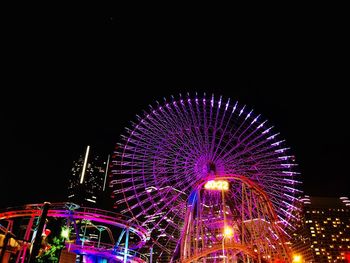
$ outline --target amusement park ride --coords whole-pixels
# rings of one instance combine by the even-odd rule
[[[128,218],[119,214],[93,208],[82,208],[72,203],[54,203],[49,205],[47,215],[44,220],[47,221],[43,234],[44,238],[50,232],[49,227],[56,228],[55,224],[59,225],[59,231],[62,237],[67,252],[78,256],[78,262],[129,262],[140,263],[148,261],[146,257],[136,251],[145,244],[149,237],[147,231],[139,226],[129,222]],[[21,207],[13,208],[0,212],[0,223],[8,222],[6,230],[13,232],[13,224],[20,224],[20,228],[26,230],[22,232],[18,231],[17,237],[20,245],[16,253],[16,258],[14,262],[18,263],[31,262],[28,254],[33,250],[37,227],[36,229],[37,221],[41,218],[44,204],[34,204]],[[55,262],[46,258],[40,259],[40,255],[45,253],[48,248],[42,242],[39,255],[38,262]],[[102,231],[106,231],[106,235],[102,236]]]
[[[65,224],[74,230],[73,238],[65,240],[65,249],[75,253],[88,262],[97,258],[108,260],[108,262],[169,262],[178,263],[201,262],[205,263],[218,262],[289,262],[297,262],[292,256],[288,240],[293,227],[290,221],[296,208],[295,204],[301,182],[297,179],[298,173],[294,170],[295,160],[285,142],[268,122],[245,106],[222,98],[208,97],[204,94],[202,98],[188,96],[170,100],[149,109],[133,123],[116,147],[111,166],[111,185],[115,202],[115,208],[120,214],[85,208],[71,207],[67,204],[53,204],[48,212],[48,217],[65,218]],[[30,205],[23,209],[0,213],[0,221],[25,216],[29,218],[24,238],[26,242],[31,238],[33,222],[40,215],[40,205]],[[94,242],[86,235],[92,227],[85,223],[89,222],[98,227],[99,235],[108,228],[110,232],[109,245]],[[16,262],[25,262],[26,245],[22,245]]]
[[[178,99],[172,98],[156,105],[143,113],[126,131],[114,154],[111,185],[114,189],[115,206],[123,213],[140,222],[149,230],[154,246],[153,260],[163,262],[292,262],[292,256],[288,244],[288,234],[294,227],[289,223],[295,209],[296,195],[302,192],[298,189],[301,182],[295,178],[299,173],[295,171],[295,159],[286,143],[274,129],[260,114],[256,114],[245,106],[221,97],[192,97],[188,95]]]

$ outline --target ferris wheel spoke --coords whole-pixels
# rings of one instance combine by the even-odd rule
[[[226,141],[223,145],[224,145],[224,147],[220,147],[220,145],[222,145],[224,139],[226,134],[227,134],[227,129],[231,121],[234,111],[235,110],[233,110],[227,120],[225,126],[224,130],[223,128],[222,136],[219,137],[218,146],[215,151],[213,155],[214,157],[214,161],[218,159],[218,158],[225,149],[229,143],[229,142]],[[229,102],[230,100],[228,100],[225,107],[225,111],[224,111],[226,114],[227,108],[228,110]],[[223,116],[220,126],[222,126],[222,123],[224,119],[224,117]],[[219,148],[221,150],[219,154],[218,152]],[[236,101],[235,107],[237,106],[237,102]],[[225,113],[224,115],[225,117]]]
[[[203,138],[203,136],[200,131],[199,127],[201,126],[201,122],[202,122],[197,110],[196,113],[192,105],[191,100],[189,97],[187,101],[189,105],[189,111],[191,115],[191,119],[193,120],[193,123],[195,130],[194,134],[193,132],[194,138],[195,138],[198,145],[202,150],[202,151],[206,148],[203,146],[205,146]],[[196,100],[192,103],[196,103],[196,108],[198,111],[198,100],[196,97]]]
[[[166,226],[165,228],[162,228],[162,232],[164,233],[167,227],[171,226],[172,228],[176,229],[180,226],[178,224],[183,221],[185,208],[183,205],[184,204],[178,203],[180,204],[175,205],[167,215],[163,215],[164,213],[164,207],[163,210],[161,212],[157,211],[155,212],[162,215],[162,217],[157,220],[157,224],[161,224],[165,222]],[[171,219],[173,218],[178,218],[177,220],[178,222],[176,223]],[[150,230],[153,231],[157,226],[158,225],[154,225]],[[181,206],[181,209],[178,208]]]
[[[186,191],[188,187],[189,188],[191,187],[189,186],[185,187],[187,188],[180,190],[182,191],[182,192],[174,194],[175,195],[171,195],[168,201],[164,203],[164,206],[162,207],[171,207],[170,205],[174,203],[179,197],[179,196],[182,195],[183,190],[184,191]],[[164,215],[165,216],[167,216],[169,214],[170,208],[169,209]],[[147,219],[144,223],[145,224],[147,223]],[[159,225],[159,223],[156,224]]]
[[[266,143],[266,141],[260,141],[259,143],[255,144],[252,143],[258,140],[262,137],[264,137],[264,133],[261,133],[261,134],[252,139],[252,140],[245,145],[245,148],[253,144],[253,146],[249,148],[252,149],[259,147],[262,144]],[[232,148],[228,150],[222,155],[220,153],[220,158],[226,158],[227,156],[231,156],[233,152],[237,152],[238,147],[243,145],[242,144],[241,142],[237,142]],[[233,135],[230,140],[226,145],[225,149],[231,143],[233,139],[236,139]],[[255,129],[257,130],[261,128],[260,125]],[[244,149],[244,151],[247,151],[247,149]],[[234,155],[235,157],[235,154],[233,154],[232,159]],[[223,154],[223,151],[222,152]]]
[[[211,99],[210,106],[210,121],[214,123],[213,124],[210,131],[211,133],[211,140],[208,154],[210,159],[213,159],[213,155],[216,143],[216,137],[217,129],[218,129],[217,125],[219,110],[220,110],[218,106],[216,109],[216,115],[214,112],[214,96],[213,94]],[[216,116],[214,117],[213,118],[213,113]]]
[[[201,134],[198,132],[194,132],[195,129],[196,131],[196,127],[194,123],[189,120],[188,116],[188,112],[185,111],[184,107],[184,103],[182,100],[182,104],[180,101],[180,105],[179,107],[176,103],[175,106],[175,111],[179,116],[179,118],[185,125],[184,131],[186,131],[184,134],[187,140],[186,139],[187,144],[193,145],[192,146],[192,150],[200,149],[202,138],[197,137]]]
[[[209,127],[208,120],[208,116],[206,108],[206,103],[207,103],[205,95],[205,93],[202,100],[202,103],[199,104],[202,105],[202,109],[203,109],[202,113],[203,119],[203,129],[204,141],[206,152],[207,154],[209,151],[209,146],[210,148],[209,139],[208,132],[207,132]],[[199,115],[200,113],[201,115],[200,107],[201,106],[197,107]]]
[[[234,150],[230,150],[230,151],[232,155],[228,157],[227,156],[228,160],[233,160],[240,159],[241,156],[245,154],[250,153],[253,155],[264,152],[265,151],[270,151],[271,153],[272,148],[274,148],[273,146],[269,145],[267,145],[263,147],[261,147],[269,142],[266,141],[260,141],[260,142],[248,148],[246,147],[245,146],[244,150],[238,151],[234,153],[231,152]],[[280,152],[283,153],[281,152],[286,151],[284,150]],[[258,149],[260,150],[256,150],[257,149]],[[259,148],[260,146],[260,149]]]

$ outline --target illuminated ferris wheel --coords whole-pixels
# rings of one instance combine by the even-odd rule
[[[113,179],[111,183],[114,188],[115,205],[121,212],[141,221],[152,233],[153,242],[159,247],[159,257],[166,255],[173,260],[178,257],[184,262],[189,262],[201,253],[207,262],[216,257],[227,257],[209,249],[227,242],[220,230],[227,226],[236,234],[232,242],[239,245],[232,248],[232,256],[238,258],[244,253],[254,261],[254,253],[267,253],[268,247],[281,242],[281,235],[286,234],[286,228],[291,227],[289,221],[295,208],[294,204],[300,183],[296,177],[294,158],[285,142],[270,124],[258,114],[237,102],[213,95],[209,97],[203,96],[171,98],[144,112],[130,128],[117,146],[113,162]],[[271,235],[270,239],[260,246],[258,232],[262,235]]]

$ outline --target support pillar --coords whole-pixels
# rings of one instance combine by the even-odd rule
[[[16,237],[10,232],[7,232],[4,238],[3,245],[1,250],[0,259],[0,263],[2,263],[7,249],[9,239],[12,237]]]
[[[36,257],[39,252],[42,240],[42,234],[47,216],[48,211],[50,204],[49,202],[45,202],[43,206],[41,216],[40,216],[38,228],[36,234],[32,247],[31,255],[30,256],[29,263],[34,263],[36,259]]]
[[[124,254],[124,258],[123,263],[127,263],[128,250],[129,234],[129,228],[127,228],[126,233],[125,241]]]

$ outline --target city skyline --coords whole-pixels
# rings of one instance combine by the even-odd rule
[[[61,121],[69,116],[63,113],[57,114],[58,108],[50,108],[52,114],[57,116],[48,121],[43,113],[31,118],[32,110],[26,112],[27,116],[20,119],[12,119],[13,126],[6,126],[12,130],[9,135],[12,139],[8,145],[9,156],[4,159],[10,164],[5,170],[8,174],[5,179],[9,186],[2,194],[2,207],[6,207],[11,201],[20,205],[21,199],[36,202],[64,199],[70,170],[74,160],[85,151],[86,146],[90,145],[95,152],[100,155],[106,155],[111,154],[123,131],[123,126],[130,127],[130,121],[135,121],[135,114],[142,114],[140,108],[144,107],[147,112],[148,104],[156,105],[155,101],[143,101],[141,95],[128,112],[123,110],[121,106],[111,104],[109,114],[100,109],[97,113],[104,114],[103,117],[89,113],[85,117],[84,122],[91,118],[97,127],[88,129],[80,128],[70,129],[75,120]],[[259,93],[251,97],[242,93],[237,96],[230,96],[222,90],[214,94],[218,96],[229,97],[234,100],[238,97],[244,97],[238,101],[259,112],[281,133],[281,138],[285,139],[296,157],[297,169],[302,175],[303,187],[306,194],[313,196],[332,196],[349,195],[349,190],[345,183],[346,171],[339,162],[346,163],[347,152],[343,150],[346,143],[345,131],[329,126],[320,131],[318,130],[322,125],[321,118],[331,119],[333,112],[327,112],[331,109],[320,109],[318,115],[315,107],[314,116],[303,108],[303,100],[298,100],[299,108],[291,107],[295,99],[292,93],[280,105],[278,96],[268,100],[271,93]],[[17,150],[22,147],[26,150],[25,157],[17,165],[18,169],[13,169],[18,161],[16,158]],[[24,186],[30,187],[21,196],[15,195],[8,199],[17,189]],[[49,191],[52,182],[60,186],[61,191]],[[112,113],[111,109],[117,107],[122,114]],[[147,95],[160,99],[161,95],[155,93]],[[56,146],[49,144],[51,139],[58,142]],[[45,195],[41,196],[32,195],[31,191]],[[35,127],[30,126],[29,122],[37,122]],[[110,120],[112,116],[116,117],[114,122]],[[334,115],[334,119],[342,116]],[[198,96],[203,96],[200,91]],[[325,139],[331,137],[331,141]],[[26,176],[22,176],[25,170]],[[79,113],[77,108],[75,114]],[[175,97],[180,96],[175,93]],[[255,99],[255,103],[250,103]]]
[[[252,51],[247,53],[232,51],[228,35],[233,30],[220,19],[216,22],[187,14],[181,22],[173,16],[156,16],[148,20],[146,15],[135,14],[95,16],[82,15],[64,16],[42,14],[37,16],[21,16],[9,26],[17,35],[11,48],[13,52],[6,71],[11,80],[6,87],[10,104],[3,112],[3,140],[1,165],[3,169],[0,197],[0,207],[47,201],[63,201],[68,183],[69,172],[74,162],[90,144],[101,156],[111,154],[126,126],[151,105],[182,93],[215,95],[236,100],[264,116],[281,134],[295,155],[304,184],[305,194],[324,196],[350,195],[350,190],[346,183],[349,173],[346,166],[349,158],[348,101],[345,91],[348,81],[343,67],[339,62],[343,56],[344,45],[341,39],[341,26],[331,30],[321,25],[312,30],[312,36],[306,26],[310,24],[308,19],[294,24],[266,24],[270,30],[253,26],[253,41],[248,41]],[[335,42],[319,41],[328,36]],[[245,39],[243,34],[238,33],[236,39]],[[204,22],[195,27],[197,18]],[[147,38],[153,40],[157,45],[147,42]],[[212,40],[208,42],[208,34]],[[158,23],[158,17],[163,23]],[[246,45],[241,41],[240,46]]]

